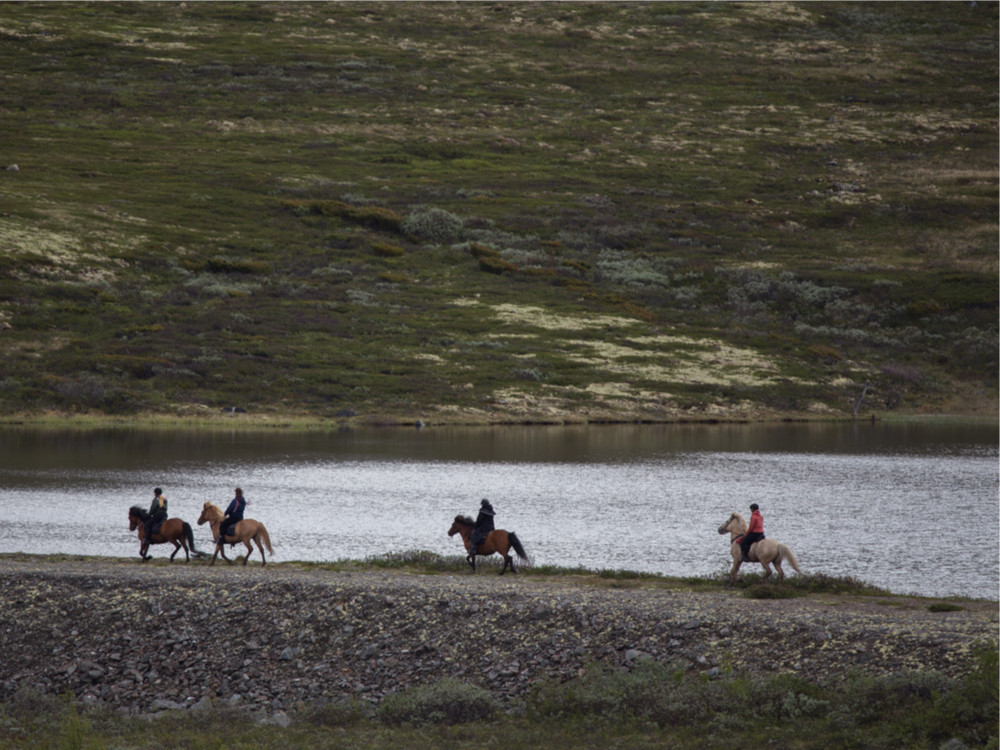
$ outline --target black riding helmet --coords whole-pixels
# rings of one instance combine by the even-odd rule
[[[753,502],[750,506],[750,510],[752,511],[760,509],[759,508],[758,504],[754,503]]]
[[[480,512],[490,516],[494,516],[495,514],[493,507],[487,499],[482,499],[481,504]]]

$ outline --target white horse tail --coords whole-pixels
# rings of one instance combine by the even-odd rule
[[[787,559],[797,573],[802,574],[802,572],[795,556],[791,549],[786,544],[779,543],[778,548],[782,559]]]

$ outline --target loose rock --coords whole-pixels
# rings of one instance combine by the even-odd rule
[[[923,600],[896,597],[891,604],[847,597],[748,600],[731,591],[690,593],[655,587],[609,588],[486,573],[442,576],[389,572],[342,573],[300,569],[290,565],[249,568],[196,564],[140,565],[129,561],[89,560],[60,561],[0,559],[0,644],[0,701],[27,687],[99,704],[126,713],[147,715],[219,705],[238,706],[280,724],[295,707],[351,698],[377,703],[396,690],[449,677],[484,686],[505,701],[524,695],[540,680],[571,680],[592,662],[630,669],[649,658],[719,679],[725,675],[718,665],[733,664],[771,674],[791,672],[820,684],[837,680],[853,669],[874,674],[931,668],[956,677],[971,671],[973,645],[997,641],[997,603],[973,602],[958,612],[931,613]],[[151,592],[159,607],[150,615]]]

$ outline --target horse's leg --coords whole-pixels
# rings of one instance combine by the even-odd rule
[[[781,583],[784,577],[784,574],[779,557],[774,560],[773,563],[777,571],[777,582]]]
[[[741,558],[736,558],[734,562],[732,569],[731,569],[729,586],[731,587],[735,585],[737,579],[738,573],[741,567],[742,563]]]
[[[733,559],[733,565],[731,569],[729,587],[734,586],[742,563],[742,558],[741,549],[734,543],[731,550],[731,554]]]
[[[266,565],[266,558],[262,544],[259,536],[254,536],[253,540],[256,546],[259,551],[262,558],[262,565]]]
[[[225,541],[224,537],[220,535],[217,540],[216,545],[217,554],[221,554],[222,558],[228,562],[230,562],[229,558],[225,554]]]
[[[243,565],[246,566],[249,558],[252,553],[253,548],[251,544],[249,539],[244,539],[243,542],[245,545],[247,550],[243,561]]]
[[[215,547],[212,559],[210,565],[214,565],[217,558],[221,550],[224,560],[225,556],[222,546],[222,538],[217,536],[216,540]]]
[[[172,540],[173,545],[174,543],[175,548],[174,552],[170,555],[169,562],[173,562],[174,559],[181,546],[176,540]]]
[[[765,581],[771,576],[772,572],[769,561],[761,560],[760,562],[763,567],[765,571],[762,581],[763,582]]]

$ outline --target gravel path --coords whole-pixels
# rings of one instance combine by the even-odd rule
[[[962,602],[962,611],[931,613],[924,599],[822,596],[779,600],[749,600],[728,589],[706,593],[624,582],[593,585],[567,577],[556,580],[488,573],[427,576],[402,572],[331,572],[290,564],[210,567],[203,562],[165,564],[113,559],[52,560],[19,556],[0,559],[0,646],[0,700],[27,686],[137,714],[224,703],[270,713],[313,702],[353,697],[373,702],[396,690],[449,677],[484,685],[506,700],[521,695],[538,679],[570,679],[595,660],[630,668],[638,659],[651,658],[715,676],[734,666],[775,673],[791,671],[813,682],[829,682],[854,669],[876,674],[932,668],[954,676],[968,672],[973,644],[998,641],[997,602]]]

